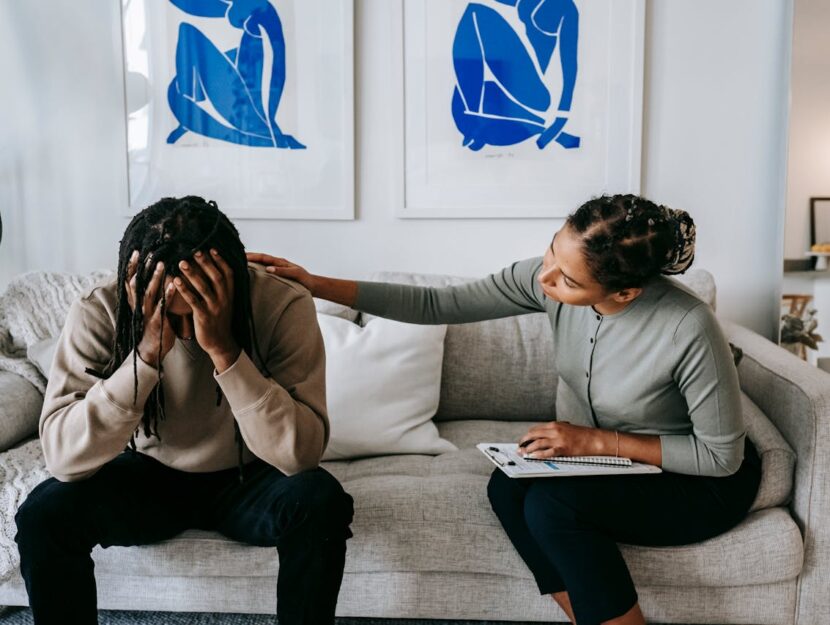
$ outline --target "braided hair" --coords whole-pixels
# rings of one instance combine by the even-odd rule
[[[584,255],[592,275],[609,293],[628,288],[639,288],[658,275],[683,274],[693,262],[696,232],[693,220],[685,211],[673,209],[657,204],[639,196],[629,194],[621,195],[603,196],[589,200],[567,218],[566,225],[582,237]]]
[[[131,220],[120,243],[117,277],[117,292],[115,329],[111,357],[100,376],[108,379],[132,352],[134,378],[134,404],[137,400],[138,381],[137,372],[137,347],[143,335],[145,318],[141,304],[157,263],[164,262],[163,284],[167,276],[180,277],[179,261],[191,259],[198,250],[207,253],[214,247],[233,270],[234,278],[233,308],[231,332],[238,345],[253,359],[255,351],[261,370],[267,378],[271,375],[259,351],[254,325],[250,291],[250,283],[244,246],[234,225],[218,208],[215,202],[195,196],[165,198],[145,209]],[[136,450],[135,437],[141,427],[145,437],[154,436],[160,440],[157,423],[164,418],[164,389],[162,383],[163,368],[159,358],[158,381],[145,404],[142,421],[130,440],[130,449]],[[135,276],[136,309],[130,308],[125,289],[132,250],[139,250]],[[234,421],[235,438],[241,480],[243,443],[238,424]],[[161,315],[166,314],[166,289],[161,289]],[[217,406],[221,404],[222,394],[218,383],[216,387]],[[158,354],[163,346],[160,337]]]

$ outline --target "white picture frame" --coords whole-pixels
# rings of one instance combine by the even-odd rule
[[[399,218],[563,218],[589,198],[605,193],[639,193],[641,169],[645,0],[573,0],[579,12],[578,67],[575,88],[565,129],[579,136],[580,147],[568,150],[552,141],[542,148],[534,143],[541,135],[507,146],[486,145],[475,151],[463,145],[468,139],[454,120],[451,103],[461,79],[454,69],[454,43],[473,4],[475,13],[484,11],[480,5],[499,14],[494,21],[510,26],[526,49],[532,51],[525,24],[519,18],[517,9],[504,0],[442,0],[400,0],[399,9],[403,86],[400,104],[404,110],[402,126],[404,153],[399,183],[401,199],[395,212]],[[549,90],[551,103],[546,124],[559,115],[557,98],[564,90],[564,72],[549,71],[562,66],[559,51],[555,50],[542,81]],[[477,21],[475,33],[481,43],[485,38]],[[539,4],[545,0],[517,0]]]
[[[248,17],[232,14],[233,4],[216,0],[122,0],[122,40],[124,56],[125,126],[127,137],[128,193],[126,215],[132,215],[161,198],[194,194],[213,200],[232,219],[354,220],[354,103],[353,0],[261,0]]]

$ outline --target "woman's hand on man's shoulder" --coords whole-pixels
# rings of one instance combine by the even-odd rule
[[[283,258],[276,257],[262,253],[251,252],[246,254],[248,261],[263,265],[268,273],[295,281],[301,284],[314,294],[314,277],[306,270],[302,267]]]

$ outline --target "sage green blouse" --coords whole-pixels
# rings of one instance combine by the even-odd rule
[[[416,324],[465,323],[545,311],[548,316],[554,336],[557,371],[556,418],[575,424],[632,433],[660,435],[664,471],[723,477],[737,471],[743,459],[745,430],[742,418],[738,376],[728,344],[710,307],[678,282],[663,276],[648,283],[641,294],[619,313],[604,316],[589,307],[567,305],[547,298],[536,279],[542,267],[541,257],[518,262],[486,278],[459,286],[434,288],[359,281],[355,309],[379,316]]]

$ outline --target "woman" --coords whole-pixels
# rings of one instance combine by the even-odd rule
[[[514,480],[495,470],[487,490],[494,510],[543,594],[551,594],[575,624],[642,625],[644,621],[629,572],[616,544],[677,545],[701,541],[730,529],[744,518],[756,494],[760,478],[760,461],[743,428],[737,372],[727,343],[710,308],[665,274],[683,273],[693,261],[695,228],[689,215],[631,195],[592,199],[571,214],[542,257],[519,262],[478,282],[442,289],[346,281],[314,276],[292,263],[260,254],[249,255],[249,260],[265,263],[273,273],[300,281],[317,296],[381,316],[417,323],[462,323],[542,311],[548,314],[554,335],[558,375],[556,422],[535,425],[518,442],[536,459],[561,455],[613,455],[661,466],[665,472],[656,475]]]

